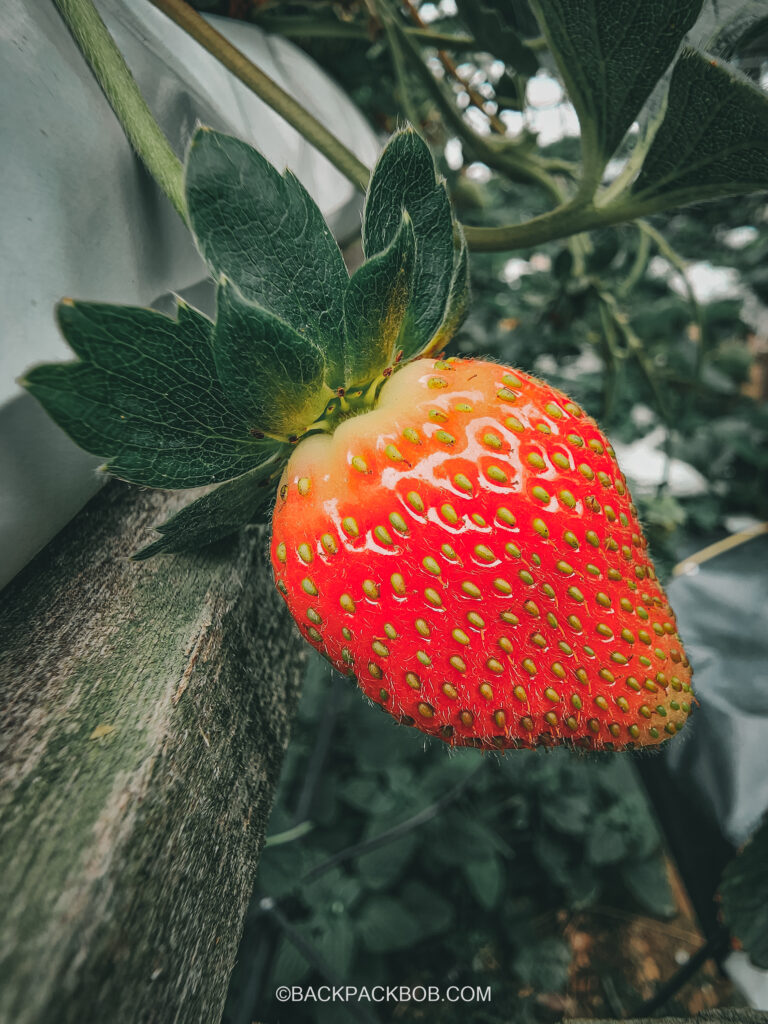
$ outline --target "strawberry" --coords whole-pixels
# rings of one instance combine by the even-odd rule
[[[560,392],[524,373],[484,361],[418,359],[400,370],[383,387],[375,410],[343,421],[334,433],[312,436],[298,445],[283,474],[273,518],[272,559],[277,584],[304,636],[341,672],[356,675],[362,692],[400,721],[453,744],[503,748],[571,741],[595,748],[656,744],[679,731],[691,709],[690,667],[677,634],[674,616],[648,557],[637,513],[611,447],[592,419]]]
[[[363,219],[364,262],[351,277],[320,212],[294,176],[277,172],[257,151],[237,140],[201,127],[190,145],[185,168],[185,202],[194,237],[218,284],[216,321],[179,301],[175,319],[150,310],[64,300],[58,321],[78,360],[33,368],[23,383],[84,449],[107,458],[106,470],[142,486],[180,488],[219,484],[158,528],[162,537],[137,555],[194,550],[264,516],[275,497],[271,554],[276,582],[304,636],[340,670],[356,676],[363,692],[397,719],[454,744],[499,748],[564,743],[615,749],[655,744],[678,732],[691,708],[690,669],[613,450],[594,422],[563,394],[520,371],[477,360],[436,359],[465,315],[468,299],[468,249],[426,144],[411,130],[396,133],[372,173]]]

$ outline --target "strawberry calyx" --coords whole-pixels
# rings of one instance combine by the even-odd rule
[[[385,147],[371,177],[365,203],[362,236],[365,261],[350,277],[337,244],[315,203],[291,171],[280,174],[262,155],[242,141],[204,127],[197,129],[186,155],[184,174],[188,219],[196,244],[217,285],[215,321],[178,299],[175,318],[150,309],[66,300],[58,308],[58,323],[78,361],[34,367],[21,382],[82,448],[105,459],[104,470],[127,481],[150,487],[177,488],[221,485],[160,527],[161,537],[139,556],[196,548],[263,517],[285,464],[300,441],[317,433],[332,433],[343,421],[374,408],[383,384],[400,365],[443,348],[465,316],[468,299],[468,263],[465,241],[453,217],[445,185],[422,138],[410,128],[397,132]]]

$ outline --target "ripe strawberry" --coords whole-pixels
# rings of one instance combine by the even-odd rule
[[[679,731],[691,709],[690,667],[676,631],[675,619],[646,552],[647,544],[613,450],[593,420],[563,394],[524,373],[484,361],[419,359],[402,368],[383,387],[375,410],[343,421],[333,434],[314,435],[300,443],[285,469],[273,518],[272,558],[277,584],[304,636],[342,672],[356,675],[363,692],[399,720],[454,744],[502,748],[577,741],[590,748],[621,748],[658,743]]]
[[[425,142],[411,129],[395,133],[372,173],[361,229],[365,261],[351,276],[319,211],[293,175],[280,175],[261,155],[240,141],[201,127],[189,148],[185,170],[185,204],[196,241],[217,282],[216,322],[180,301],[175,319],[150,310],[65,300],[58,321],[78,360],[31,369],[24,384],[84,449],[106,458],[109,472],[143,486],[181,488],[220,484],[159,527],[161,537],[138,554],[194,550],[262,517],[282,473],[273,519],[272,559],[277,583],[304,635],[340,669],[356,676],[364,692],[398,719],[454,744],[499,748],[575,742],[594,748],[657,744],[680,728],[690,710],[690,669],[612,449],[592,420],[562,394],[523,373],[478,360],[434,360],[465,317],[469,295],[467,246]]]

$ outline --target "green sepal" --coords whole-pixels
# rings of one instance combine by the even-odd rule
[[[389,246],[400,228],[403,209],[410,215],[416,242],[416,253],[411,300],[407,316],[408,331],[401,338],[400,347],[406,360],[415,356],[426,348],[440,329],[444,319],[456,256],[452,212],[444,181],[438,179],[431,154],[425,142],[412,128],[395,133],[384,149],[373,172],[366,200],[363,225],[363,246],[367,259]]]
[[[344,302],[345,360],[346,367],[345,378],[346,388],[368,382],[394,361],[398,342],[411,299],[415,256],[415,239],[412,224],[407,212],[403,212],[399,231],[388,247],[365,262],[350,279]]]
[[[324,382],[325,362],[323,352],[308,338],[299,334],[285,322],[255,303],[248,301],[231,281],[223,277],[217,290],[217,317],[214,330],[213,349],[218,377],[231,403],[250,424],[269,434],[300,436],[322,412],[331,394]]]
[[[603,167],[641,110],[656,83],[671,63],[685,34],[694,25],[702,6],[702,0],[543,0],[533,0],[532,5],[538,16],[549,46],[556,60],[582,128],[582,145],[586,161],[594,159],[587,151],[595,148]]]
[[[212,324],[201,314],[180,302],[176,320],[151,309],[69,301],[60,304],[57,311],[60,328],[80,362],[35,366],[21,383],[38,399],[55,422],[88,452],[107,459],[105,468],[115,476],[141,485],[171,489],[193,487],[227,480],[258,465],[271,454],[273,443],[249,436],[247,422],[231,405],[218,380],[211,345]]]
[[[454,259],[454,265],[448,297],[442,323],[431,341],[420,354],[425,356],[442,351],[462,324],[467,314],[470,301],[469,268],[469,255],[462,228],[457,224],[455,228],[457,241]]]
[[[680,205],[705,199],[768,189],[768,97],[743,74],[708,54],[686,46],[672,74],[665,115],[632,189],[635,198],[644,200],[664,196],[665,206]]]
[[[105,459],[108,472],[139,485],[171,489],[223,484],[162,525],[162,537],[139,555],[196,547],[228,534],[266,508],[275,480],[291,449],[286,442],[302,436],[320,418],[340,411],[344,385],[362,388],[394,363],[443,346],[464,317],[468,293],[467,249],[460,229],[454,224],[444,181],[438,177],[428,147],[411,129],[398,133],[385,149],[374,173],[366,204],[364,243],[368,260],[350,280],[338,248],[313,201],[291,173],[281,175],[246,143],[208,130],[199,130],[190,148],[185,175],[190,222],[203,255],[217,275],[217,322],[179,301],[175,319],[150,309],[64,300],[58,313],[61,330],[80,361],[35,367],[22,382],[80,447]]]
[[[248,523],[263,521],[274,492],[273,478],[281,472],[283,460],[276,457],[266,464],[219,486],[181,510],[157,528],[162,537],[133,555],[135,560],[145,560],[157,554],[191,551],[229,536]]]
[[[226,275],[248,299],[284,320],[299,334],[310,339],[326,353],[327,384],[333,389],[342,385],[344,369],[342,338],[343,296],[349,278],[341,253],[315,202],[290,170],[281,175],[259,152],[242,141],[207,128],[199,128],[192,139],[185,166],[185,188],[189,220],[199,248],[216,279]]]

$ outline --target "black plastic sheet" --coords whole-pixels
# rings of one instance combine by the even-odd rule
[[[700,703],[680,737],[667,745],[659,755],[640,759],[638,766],[652,798],[704,930],[710,936],[717,927],[717,907],[712,901],[725,865],[757,825],[768,808],[768,536],[761,535],[670,581],[667,589],[686,651],[694,668],[694,689]]]

